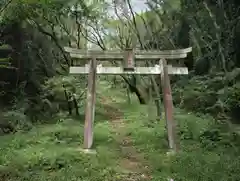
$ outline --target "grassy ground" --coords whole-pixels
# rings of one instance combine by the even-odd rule
[[[94,147],[97,151],[97,155],[80,153],[79,149],[82,145],[83,139],[83,120],[78,120],[70,118],[63,114],[56,124],[41,125],[26,133],[18,133],[14,135],[0,137],[0,180],[3,181],[55,181],[138,181],[145,180],[162,181],[167,180],[171,177],[175,177],[175,181],[188,181],[233,180],[239,180],[238,173],[238,156],[235,161],[227,157],[220,157],[223,155],[221,151],[206,151],[199,146],[194,137],[198,137],[202,130],[206,129],[210,126],[209,122],[209,118],[199,118],[176,109],[176,119],[179,123],[185,140],[189,137],[188,144],[182,143],[183,152],[173,158],[166,156],[167,146],[166,134],[164,130],[164,122],[150,121],[149,118],[153,118],[155,113],[153,106],[150,115],[148,107],[139,105],[134,101],[130,104],[126,102],[125,93],[117,90],[111,90],[106,84],[102,83],[99,88],[94,135],[95,136]],[[222,176],[223,172],[232,172],[227,175]],[[231,162],[231,167],[223,165]]]

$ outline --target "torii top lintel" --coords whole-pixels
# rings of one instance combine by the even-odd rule
[[[68,47],[64,47],[65,51],[69,53],[72,58],[83,59],[83,60],[95,58],[99,60],[123,60],[125,57],[126,52],[132,51],[133,52],[134,60],[150,60],[169,59],[175,59],[186,58],[188,53],[192,52],[192,47],[187,48],[183,49],[170,50],[156,51],[137,50],[131,49],[133,50],[109,50],[105,51],[101,50],[87,50],[72,48]]]

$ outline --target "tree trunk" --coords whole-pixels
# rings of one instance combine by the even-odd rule
[[[136,88],[138,87],[132,86],[131,88],[133,92],[134,93],[135,93],[138,99],[140,104],[147,104],[146,98],[140,90],[141,89]]]
[[[137,87],[136,82],[132,83],[129,79],[123,76],[121,76],[127,84],[129,86],[129,90],[133,93],[135,93],[138,99],[140,104],[147,104],[146,94],[143,93],[140,88]]]

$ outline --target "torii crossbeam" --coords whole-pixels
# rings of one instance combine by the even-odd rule
[[[161,75],[161,81],[163,93],[164,106],[165,110],[165,116],[168,134],[169,148],[175,151],[177,151],[179,147],[177,141],[176,134],[176,124],[173,118],[173,105],[171,89],[170,85],[169,74],[175,74],[179,75],[188,74],[188,67],[173,67],[171,64],[167,65],[167,60],[169,61],[173,59],[181,59],[186,58],[188,53],[192,51],[191,47],[184,49],[171,50],[159,51],[148,51],[128,49],[124,51],[122,50],[111,50],[107,51],[95,50],[84,50],[65,47],[65,51],[69,53],[71,57],[76,59],[72,59],[72,65],[70,68],[70,74],[88,74],[88,82],[87,103],[85,113],[84,141],[84,149],[89,149],[92,147],[93,139],[93,127],[95,111],[96,89],[96,74],[149,74],[157,74]],[[123,62],[123,67],[103,67],[102,64],[97,65],[97,61],[107,61],[114,61],[118,60]],[[152,67],[136,67],[135,62],[145,60],[151,61],[154,60],[159,60],[159,64]],[[87,64],[83,67],[78,66],[78,62],[82,60],[89,60],[89,64]]]

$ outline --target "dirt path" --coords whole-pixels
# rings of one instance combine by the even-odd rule
[[[110,120],[111,120],[112,130],[115,134],[115,139],[119,145],[121,161],[119,163],[121,168],[127,172],[126,176],[125,181],[140,181],[151,180],[151,178],[148,173],[148,167],[145,160],[143,155],[137,151],[133,145],[133,142],[131,138],[126,133],[126,124],[122,118],[123,118],[123,112],[119,109],[110,105],[111,103],[112,105],[114,101],[110,99],[104,98],[102,96],[101,101],[108,115]]]

